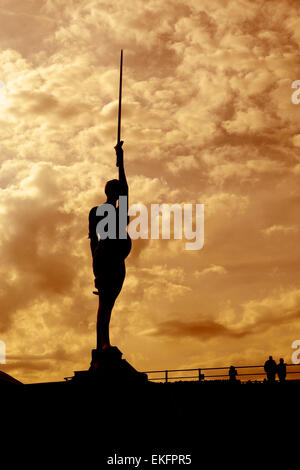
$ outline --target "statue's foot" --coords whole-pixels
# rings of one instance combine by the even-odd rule
[[[113,361],[118,360],[116,361],[121,360],[122,356],[122,352],[115,346],[111,346],[111,344],[109,347],[103,348],[101,352],[100,351],[100,356],[104,361],[108,361],[113,360]]]
[[[122,352],[115,346],[109,345],[107,345],[101,349],[96,349],[92,350],[92,360],[91,365],[93,369],[97,369],[102,365],[100,364],[106,363],[112,361],[117,361],[121,360],[122,356]]]
[[[99,351],[97,349],[93,349],[92,352],[92,359],[90,365],[89,371],[94,373],[98,371],[99,367]]]

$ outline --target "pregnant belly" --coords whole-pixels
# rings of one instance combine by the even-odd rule
[[[126,239],[115,239],[117,240],[110,239],[100,240],[98,243],[96,248],[94,252],[94,258],[102,259],[103,262],[107,260],[107,261],[111,260],[111,261],[119,259],[125,259],[129,254],[131,250],[132,243],[129,234]]]

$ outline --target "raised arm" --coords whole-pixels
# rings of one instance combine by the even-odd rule
[[[117,159],[117,164],[119,171],[119,180],[121,187],[120,195],[126,195],[128,198],[128,185],[125,172],[124,165],[124,157],[122,145],[123,145],[123,141],[119,141],[121,142],[115,146],[115,148]]]

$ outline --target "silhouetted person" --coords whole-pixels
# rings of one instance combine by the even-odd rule
[[[279,364],[277,366],[277,372],[280,383],[285,382],[286,376],[286,365],[283,358],[280,358]]]
[[[105,193],[107,197],[106,204],[110,204],[115,208],[116,214],[116,239],[111,237],[99,239],[96,230],[97,225],[105,216],[96,215],[97,207],[92,208],[89,215],[89,233],[90,243],[93,260],[93,269],[95,277],[95,286],[98,292],[99,298],[99,304],[97,318],[97,350],[100,351],[110,347],[109,330],[109,325],[113,306],[122,288],[125,277],[125,259],[131,251],[131,240],[126,231],[127,238],[123,239],[119,238],[119,206],[116,206],[120,196],[127,196],[127,204],[125,218],[126,229],[129,222],[128,211],[128,187],[124,167],[123,153],[122,144],[122,140],[115,148],[117,159],[117,165],[119,169],[119,179],[114,179],[107,182],[105,188]]]
[[[238,374],[236,368],[234,366],[230,366],[229,371],[229,381],[232,382],[236,382],[236,377]]]
[[[269,359],[265,362],[264,366],[264,370],[265,370],[267,376],[268,382],[272,383],[275,382],[275,378],[277,370],[277,366],[275,361],[273,360],[272,356],[269,356]]]

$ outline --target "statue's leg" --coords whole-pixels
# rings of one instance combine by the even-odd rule
[[[99,284],[99,303],[97,319],[97,349],[100,350],[110,346],[109,331],[109,324],[113,307],[118,296],[121,291],[125,276],[125,264],[123,259],[116,264],[110,266],[110,272],[107,273],[106,281]],[[97,283],[94,284],[98,287]]]
[[[114,305],[116,299],[116,295],[112,292],[100,291],[99,296],[99,303],[97,319],[97,349],[100,350],[110,346],[109,331],[109,326],[111,315],[112,309]]]

